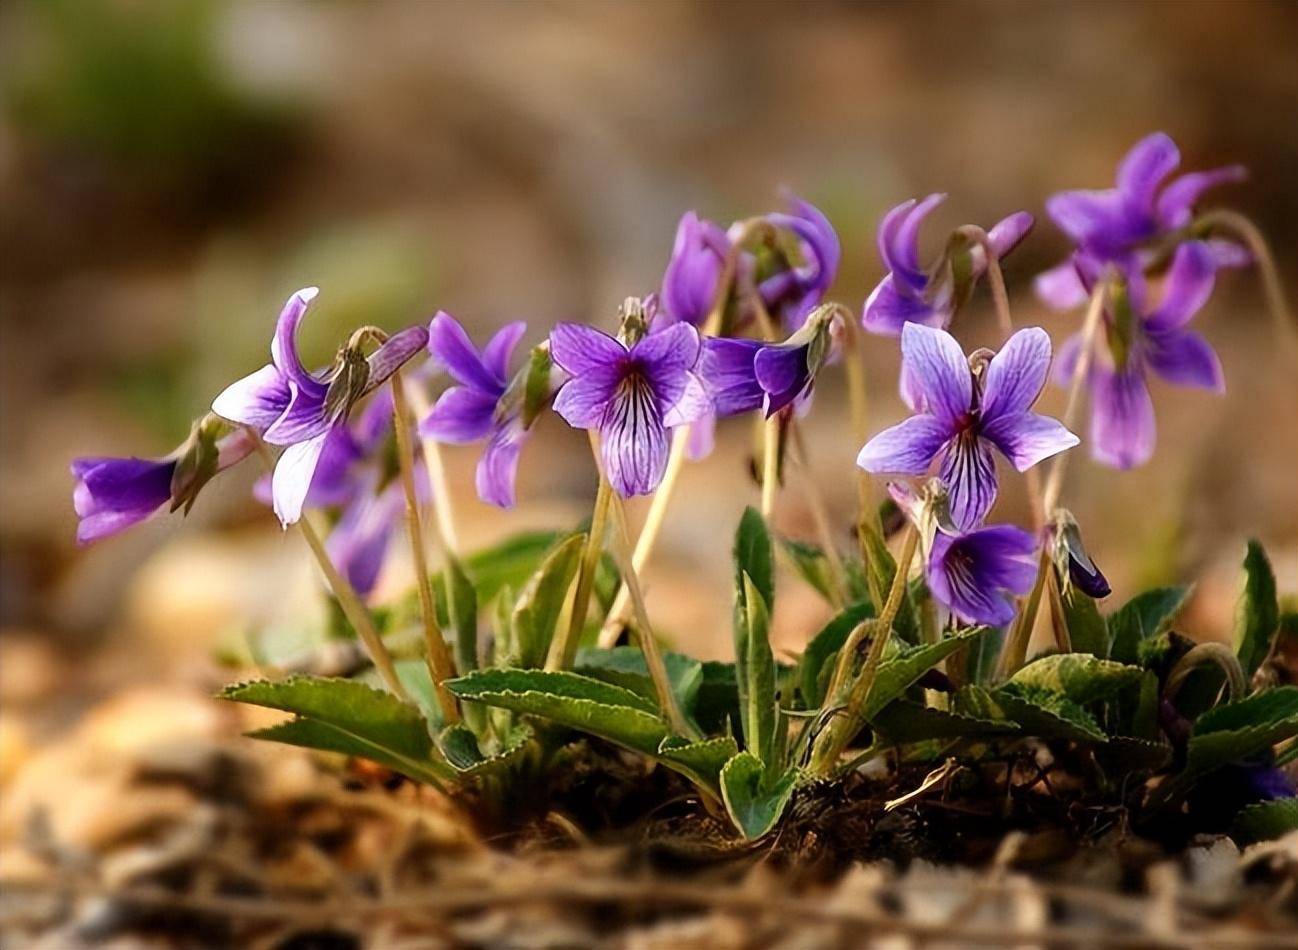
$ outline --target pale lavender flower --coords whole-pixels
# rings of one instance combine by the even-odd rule
[[[1161,298],[1155,305],[1146,289],[1145,278],[1138,264],[1130,263],[1120,272],[1124,278],[1105,313],[1105,331],[1091,361],[1088,377],[1091,400],[1090,442],[1093,458],[1115,468],[1126,469],[1142,465],[1151,457],[1156,441],[1156,423],[1146,375],[1150,371],[1174,384],[1224,393],[1225,383],[1220,361],[1208,341],[1185,327],[1212,294],[1217,264],[1212,250],[1200,241],[1179,244],[1167,273]],[[1083,334],[1077,333],[1061,347],[1055,378],[1060,385],[1069,386],[1080,356]]]
[[[550,348],[554,363],[571,377],[562,385],[554,402],[554,410],[573,427],[599,431],[604,470],[614,488],[624,497],[654,492],[663,477],[668,455],[668,430],[703,418],[711,409],[711,399],[694,371],[700,352],[700,337],[693,326],[681,322],[644,337],[630,346],[590,326],[561,322],[550,333]]]
[[[226,388],[213,403],[214,413],[257,430],[268,443],[286,447],[277,462],[272,480],[274,510],[285,526],[298,521],[330,434],[343,426],[354,403],[377,387],[425,346],[428,332],[422,327],[412,327],[392,335],[367,358],[352,360],[345,350],[340,365],[331,371],[317,375],[305,370],[296,350],[296,331],[318,289],[309,287],[292,295],[280,315],[271,347],[272,363]]]
[[[927,586],[934,599],[963,622],[1001,627],[1009,623],[1016,613],[1011,596],[1026,594],[1033,586],[1037,569],[1035,558],[1037,543],[1030,533],[1011,525],[992,525],[953,534],[940,530],[935,533],[925,568]]]
[[[1050,337],[1038,327],[1017,331],[976,376],[956,340],[948,332],[911,322],[902,329],[903,370],[913,384],[912,405],[918,414],[876,435],[861,450],[857,463],[867,471],[880,474],[925,475],[935,463],[948,490],[952,519],[962,529],[978,524],[993,505],[997,492],[997,479],[993,449],[1001,451],[1020,472],[1078,443],[1077,437],[1056,420],[1030,411],[1047,378],[1051,354]]]
[[[920,201],[910,199],[893,208],[884,216],[878,231],[878,250],[889,272],[865,301],[862,323],[868,332],[896,337],[909,322],[936,328],[945,328],[989,265],[982,245],[961,240],[947,242],[944,252],[937,260],[926,265],[920,261],[919,234],[923,221],[947,196],[943,194],[933,194]],[[1033,217],[1025,212],[1017,212],[1001,220],[986,233],[997,260],[1003,258],[1021,242],[1033,226]]]
[[[718,292],[718,284],[731,243],[724,229],[690,211],[683,216],[678,225],[673,250],[664,274],[661,295],[662,317],[666,320],[701,326],[711,311]]]
[[[497,332],[480,352],[459,323],[446,312],[439,312],[430,324],[429,349],[435,361],[459,384],[445,391],[421,426],[421,433],[439,441],[461,444],[487,440],[476,470],[476,490],[481,499],[502,508],[512,508],[516,502],[516,476],[520,452],[528,434],[522,418],[523,400],[505,400],[509,384],[508,368],[511,356],[527,326],[521,322],[512,322]]]
[[[325,548],[330,560],[361,597],[368,597],[375,587],[393,535],[405,512],[405,495],[399,480],[393,479],[383,488],[379,488],[379,472],[371,465],[358,477],[354,496],[344,508],[325,542]],[[416,486],[426,486],[427,481],[416,472]]]
[[[1244,166],[1234,165],[1183,174],[1164,184],[1180,162],[1180,152],[1170,137],[1160,131],[1146,136],[1129,151],[1118,166],[1115,187],[1103,190],[1076,190],[1057,193],[1046,202],[1047,213],[1075,244],[1078,256],[1102,263],[1139,253],[1142,265],[1147,264],[1154,244],[1192,226],[1195,206],[1205,191],[1222,184],[1240,182],[1247,176]],[[1035,285],[1036,293],[1047,304],[1063,311],[1084,302],[1086,293],[1077,271],[1079,261],[1072,258],[1038,276]],[[1214,239],[1206,242],[1218,267],[1245,266],[1251,258],[1246,250],[1232,241]]]

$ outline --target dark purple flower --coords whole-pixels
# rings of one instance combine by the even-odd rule
[[[920,201],[910,199],[890,210],[879,226],[878,243],[880,254],[889,272],[864,302],[863,325],[868,332],[897,337],[905,325],[912,322],[935,328],[945,328],[978,279],[987,269],[986,255],[981,245],[964,241],[948,242],[942,257],[925,267],[919,260],[919,232],[924,219],[947,197],[943,194],[933,194]],[[988,238],[998,260],[1014,249],[1032,228],[1034,222],[1030,213],[1018,212],[1001,220],[988,231]]]
[[[998,490],[993,448],[1000,450],[1020,472],[1078,443],[1077,437],[1056,420],[1030,411],[1045,382],[1051,357],[1050,337],[1040,328],[1026,328],[1015,333],[976,377],[958,343],[948,332],[911,322],[902,329],[903,368],[914,388],[912,406],[918,414],[876,435],[861,449],[857,464],[873,474],[924,475],[937,459],[939,476],[947,485],[952,519],[963,530],[978,524],[992,507]]]
[[[828,317],[807,322],[786,341],[776,344],[740,338],[709,338],[704,341],[700,365],[700,374],[712,397],[716,416],[722,417],[745,413],[761,407],[768,418],[807,394],[830,347],[830,321]]]
[[[700,218],[691,210],[683,216],[678,225],[673,249],[664,275],[661,295],[662,315],[665,320],[701,326],[711,311],[716,299],[718,284],[730,246],[730,239],[722,228],[713,222]]]
[[[1242,181],[1247,171],[1239,164],[1183,174],[1164,185],[1165,179],[1180,165],[1179,149],[1166,133],[1156,132],[1139,141],[1119,163],[1114,188],[1102,190],[1074,190],[1053,195],[1046,203],[1047,213],[1075,244],[1080,254],[1103,262],[1148,249],[1150,245],[1192,224],[1195,204],[1205,191],[1218,185]],[[1058,309],[1069,309],[1085,300],[1086,292],[1078,278],[1076,264],[1072,259],[1038,276],[1035,289],[1043,301]],[[1249,262],[1247,251],[1231,241],[1217,240],[1208,242],[1217,266],[1241,266]]]
[[[965,623],[1003,626],[1013,619],[1015,611],[1009,595],[1023,595],[1032,588],[1037,568],[1035,561],[1036,541],[1028,532],[1010,525],[993,525],[953,535],[940,530],[934,536],[925,570],[928,587],[934,599]]]
[[[612,485],[623,497],[654,492],[663,477],[668,455],[667,430],[699,420],[711,411],[711,399],[694,371],[700,355],[700,335],[690,324],[680,323],[651,334],[628,347],[619,340],[590,326],[561,322],[549,334],[553,362],[571,377],[563,384],[554,401],[554,410],[573,427],[599,430],[604,470]]]
[[[796,242],[796,252],[793,259],[785,258],[783,266],[767,277],[759,273],[757,289],[767,309],[791,332],[800,329],[811,311],[820,304],[836,276],[841,254],[840,242],[827,217],[813,205],[793,195],[788,194],[789,213],[769,213],[766,218],[773,226],[793,236]]]
[[[272,480],[272,495],[275,512],[285,526],[298,521],[330,434],[343,426],[354,403],[380,385],[425,345],[428,333],[423,327],[411,327],[394,334],[367,358],[351,358],[346,350],[336,367],[323,375],[307,372],[296,351],[296,331],[318,289],[309,287],[292,295],[280,315],[271,347],[272,363],[226,388],[213,403],[213,411],[222,417],[260,431],[267,442],[286,447],[277,462]]]
[[[1218,357],[1203,336],[1184,328],[1212,294],[1216,265],[1212,251],[1202,242],[1192,241],[1179,245],[1165,279],[1162,299],[1153,306],[1139,265],[1130,265],[1104,316],[1104,342],[1098,345],[1088,373],[1091,402],[1090,442],[1093,458],[1122,470],[1144,464],[1152,454],[1156,439],[1155,413],[1145,377],[1150,370],[1173,384],[1224,392],[1224,378]],[[1060,385],[1069,386],[1081,351],[1082,337],[1079,332],[1062,346],[1055,379]]]
[[[459,323],[450,315],[440,311],[430,325],[429,349],[436,361],[460,384],[445,391],[421,426],[422,434],[446,443],[461,444],[487,440],[476,471],[476,490],[481,499],[502,508],[512,508],[516,502],[515,486],[519,457],[528,433],[523,417],[524,405],[522,399],[505,399],[511,387],[507,373],[511,356],[527,326],[521,322],[510,323],[495,334],[480,353]]]

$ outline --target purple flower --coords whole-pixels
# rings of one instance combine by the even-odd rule
[[[1055,515],[1055,521],[1048,530],[1048,536],[1053,547],[1052,553],[1057,575],[1061,581],[1063,591],[1067,593],[1070,587],[1075,587],[1091,598],[1100,599],[1108,596],[1111,592],[1111,587],[1104,574],[1090,557],[1083,544],[1079,527],[1071,514],[1061,509]]]
[[[719,225],[700,218],[691,210],[683,216],[678,225],[673,249],[664,275],[661,295],[662,315],[667,320],[701,326],[711,311],[715,302],[724,261],[730,249],[730,239]]]
[[[1030,411],[1045,382],[1051,357],[1050,337],[1038,327],[1017,331],[976,378],[957,341],[947,332],[911,322],[902,329],[903,372],[908,373],[915,390],[914,416],[876,435],[861,450],[857,463],[867,471],[880,474],[922,475],[938,460],[940,477],[947,485],[954,524],[965,530],[979,523],[992,506],[998,490],[993,448],[1000,450],[1020,472],[1078,443],[1077,437],[1057,421]]]
[[[684,322],[646,336],[630,346],[590,326],[561,322],[550,332],[550,349],[555,364],[570,375],[556,396],[553,409],[573,427],[598,430],[601,436],[601,452],[605,472],[614,488],[624,497],[654,492],[663,477],[668,455],[667,430],[699,420],[712,409],[708,393],[693,371],[700,355],[699,332]]]
[[[1125,273],[1125,281],[1105,313],[1105,343],[1098,346],[1088,373],[1091,402],[1090,440],[1094,459],[1122,470],[1143,464],[1151,457],[1156,439],[1155,417],[1146,379],[1149,370],[1174,384],[1224,392],[1224,378],[1217,354],[1201,335],[1184,327],[1209,298],[1214,285],[1216,265],[1212,251],[1201,241],[1180,244],[1165,279],[1163,296],[1156,306],[1151,303],[1140,268],[1132,264]],[[1055,379],[1060,385],[1069,386],[1080,355],[1082,339],[1080,332],[1062,346]]]
[[[272,495],[275,512],[285,526],[298,521],[330,434],[342,427],[354,403],[380,385],[425,345],[428,332],[422,327],[410,327],[391,336],[372,355],[363,359],[349,349],[343,351],[338,364],[327,374],[314,374],[304,369],[296,349],[296,331],[318,289],[309,287],[292,295],[280,314],[271,346],[272,363],[226,388],[213,403],[213,411],[222,417],[260,431],[267,442],[286,447],[277,463],[272,480]]]
[[[377,470],[371,467],[366,470],[358,490],[337,521],[325,543],[326,552],[335,566],[361,597],[366,597],[373,591],[386,556],[391,537],[404,513],[405,505],[404,491],[398,480],[391,480],[385,488],[379,489]],[[417,479],[416,485],[426,485],[426,479]]]
[[[1077,190],[1058,193],[1046,202],[1047,213],[1075,244],[1080,254],[1102,261],[1113,260],[1142,249],[1192,224],[1195,206],[1202,194],[1217,185],[1242,181],[1247,173],[1243,166],[1235,165],[1185,174],[1163,183],[1181,162],[1176,144],[1164,133],[1156,132],[1139,141],[1119,163],[1114,188],[1102,190]],[[1038,276],[1035,287],[1042,300],[1057,309],[1069,309],[1085,300],[1085,291],[1077,276],[1075,263],[1072,259]],[[1231,241],[1215,240],[1208,243],[1218,266],[1241,266],[1249,262],[1247,251]]]
[[[159,459],[91,457],[75,459],[70,467],[75,480],[73,499],[75,511],[79,518],[77,542],[87,544],[118,533],[149,518],[164,506],[170,504],[173,510],[191,505],[199,490],[212,476],[246,458],[254,448],[251,438],[242,429],[218,435],[205,419],[197,425],[189,440],[169,456]]]
[[[925,569],[927,583],[933,598],[965,623],[1004,626],[1013,619],[1015,611],[1009,595],[1023,595],[1032,588],[1037,568],[1035,562],[1036,541],[1028,532],[1010,525],[993,525],[953,535],[940,530],[935,534]]]
[[[785,342],[775,344],[740,338],[709,338],[704,341],[699,371],[712,397],[716,416],[724,417],[748,412],[760,407],[768,417],[809,393],[816,374],[830,347],[830,320],[826,318],[807,322]]]
[[[461,325],[447,313],[439,312],[430,324],[429,349],[437,363],[445,368],[458,385],[445,391],[421,426],[421,433],[439,441],[461,444],[487,440],[476,471],[476,489],[481,499],[502,508],[512,508],[516,502],[515,484],[519,457],[527,434],[522,418],[522,401],[504,399],[509,387],[507,372],[511,356],[527,325],[521,322],[511,323],[496,333],[481,351],[476,348]]]
[[[962,240],[949,243],[941,258],[926,267],[919,261],[919,232],[924,219],[947,197],[943,194],[933,194],[919,202],[911,198],[890,210],[879,226],[878,243],[880,254],[889,271],[865,301],[862,324],[868,332],[897,337],[905,325],[912,322],[935,328],[945,328],[987,267],[986,255],[981,245]],[[988,231],[989,241],[998,260],[1014,249],[1032,228],[1034,221],[1029,213],[1019,212],[1004,218]]]
[[[790,209],[789,213],[770,213],[766,218],[772,225],[792,235],[796,242],[796,259],[785,259],[783,268],[766,277],[759,273],[757,289],[766,307],[791,332],[800,329],[811,311],[820,304],[836,276],[841,254],[840,242],[832,226],[824,214],[813,205],[789,193],[787,199]]]

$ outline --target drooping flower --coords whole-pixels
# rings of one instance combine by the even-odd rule
[[[1200,333],[1184,328],[1212,294],[1216,267],[1213,252],[1201,241],[1181,243],[1166,274],[1161,300],[1154,305],[1139,265],[1128,265],[1105,313],[1103,340],[1098,342],[1087,374],[1091,400],[1090,441],[1093,458],[1121,470],[1141,465],[1151,457],[1157,437],[1154,410],[1147,383],[1148,370],[1174,384],[1224,393],[1224,376],[1216,353]],[[1064,387],[1070,384],[1081,352],[1082,336],[1079,332],[1061,347],[1055,380]]]
[[[1039,297],[1050,306],[1063,310],[1079,305],[1087,295],[1078,274],[1078,256],[1102,262],[1137,254],[1143,267],[1157,250],[1151,247],[1193,224],[1195,204],[1206,191],[1221,184],[1240,182],[1248,175],[1244,166],[1234,165],[1183,174],[1163,184],[1180,163],[1180,152],[1170,137],[1159,131],[1142,138],[1118,165],[1115,188],[1100,190],[1075,190],[1058,193],[1046,201],[1047,214],[1076,245],[1076,256],[1039,275],[1034,286]],[[1233,267],[1246,265],[1250,259],[1247,250],[1229,240],[1213,239],[1207,242],[1217,266]]]
[[[189,508],[205,483],[216,474],[243,460],[253,451],[254,442],[245,430],[233,430],[221,420],[209,416],[196,424],[188,440],[169,456],[157,459],[93,457],[75,459],[70,467],[75,480],[73,499],[78,518],[77,543],[87,544],[118,533],[149,518],[167,504],[174,511],[181,507]]]
[[[421,434],[440,441],[461,444],[487,440],[476,470],[476,490],[481,499],[502,508],[512,508],[516,502],[516,479],[519,457],[536,410],[529,411],[528,401],[547,401],[550,394],[548,366],[541,369],[544,393],[528,393],[530,367],[523,369],[511,384],[507,373],[511,356],[527,326],[521,322],[510,323],[495,334],[481,351],[476,348],[461,325],[450,315],[439,311],[430,325],[429,349],[437,363],[459,384],[445,391],[421,426]]]
[[[820,304],[836,276],[841,254],[840,242],[829,220],[817,207],[791,194],[787,194],[789,212],[768,214],[767,219],[774,227],[795,238],[796,247],[793,255],[783,254],[770,275],[762,273],[764,261],[758,260],[757,289],[767,309],[790,333],[799,330],[813,309]]]
[[[1111,592],[1111,587],[1104,574],[1090,557],[1083,544],[1079,526],[1071,513],[1064,509],[1058,509],[1054,515],[1053,521],[1047,530],[1056,574],[1061,583],[1061,591],[1066,595],[1071,587],[1075,587],[1087,596],[1096,599],[1107,597]]]
[[[912,322],[935,328],[945,328],[986,270],[988,262],[982,245],[955,234],[938,259],[925,267],[919,259],[919,232],[924,219],[947,197],[943,194],[933,194],[920,201],[910,199],[893,208],[884,216],[878,231],[879,252],[889,272],[865,301],[862,323],[868,332],[897,337],[905,325]],[[1034,221],[1030,213],[1018,212],[1001,220],[986,233],[997,260],[1003,258],[1018,245],[1032,228]]]
[[[352,407],[422,349],[428,340],[424,327],[411,327],[392,335],[366,358],[351,347],[344,348],[333,368],[321,374],[307,372],[296,350],[296,331],[318,289],[309,287],[292,295],[280,314],[271,346],[272,363],[228,387],[213,402],[214,413],[257,430],[268,443],[286,447],[276,465],[272,481],[274,511],[286,527],[298,520],[330,436],[343,426]]]
[[[819,369],[825,360],[831,345],[830,332],[831,318],[822,311],[822,316],[805,321],[801,328],[782,343],[768,343],[742,338],[710,338],[704,341],[699,371],[713,399],[716,415],[724,417],[744,413],[760,408],[769,417],[808,393]]]
[[[682,322],[701,327],[714,306],[725,259],[730,249],[730,239],[723,228],[713,222],[700,218],[691,210],[679,222],[671,256],[664,274],[660,299],[662,317],[672,322]]]
[[[876,435],[861,449],[857,464],[867,471],[878,474],[923,475],[937,462],[939,476],[946,483],[953,522],[963,530],[978,524],[990,510],[998,490],[993,448],[1003,453],[1020,472],[1078,443],[1077,437],[1056,420],[1030,411],[1047,378],[1051,354],[1050,338],[1039,327],[1018,330],[976,375],[955,339],[945,331],[910,322],[902,329],[903,366],[914,386],[913,405],[918,414]]]
[[[703,418],[712,409],[710,397],[694,371],[700,351],[700,336],[693,326],[682,322],[641,338],[631,346],[590,326],[561,322],[550,333],[550,349],[555,364],[570,376],[556,395],[553,409],[573,427],[599,431],[603,468],[613,487],[624,497],[654,492],[663,477],[668,455],[668,430]]]
[[[1037,568],[1035,562],[1036,542],[1030,533],[1010,525],[992,525],[954,534],[939,529],[934,536],[925,569],[926,580],[932,596],[964,623],[1003,626],[1013,619],[1015,612],[1010,595],[1023,595],[1032,588]]]

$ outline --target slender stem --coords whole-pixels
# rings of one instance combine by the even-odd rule
[[[872,602],[877,605],[882,601],[885,595],[879,573],[874,564],[872,538],[881,546],[883,542],[883,529],[874,495],[871,475],[859,466],[854,464],[856,478],[858,511],[856,520],[858,541],[868,589]],[[865,337],[853,314],[844,310],[841,315],[849,351],[844,356],[852,417],[853,445],[864,446],[868,437],[868,405],[864,370],[865,348]]]
[[[552,641],[545,668],[552,671],[570,669],[575,658],[588,611],[596,571],[600,562],[613,490],[601,467],[599,473],[599,482],[583,559],[576,582],[568,626]]]
[[[1045,588],[1050,608],[1051,627],[1054,635],[1057,649],[1062,653],[1073,653],[1073,647],[1067,621],[1067,616],[1057,578],[1053,570],[1047,570],[1046,575]]]
[[[425,658],[444,722],[448,724],[459,722],[460,716],[457,701],[445,686],[445,681],[455,676],[454,662],[437,616],[424,544],[424,537],[414,476],[414,460],[410,428],[412,420],[405,398],[405,391],[399,371],[392,374],[390,383],[394,406],[394,427],[399,465],[399,474],[406,502],[405,518],[415,571],[425,642]]]
[[[777,414],[766,419],[763,424],[764,438],[764,459],[761,490],[761,512],[764,518],[769,520],[773,510],[779,482],[779,457],[780,423],[779,415]]]
[[[825,503],[810,466],[804,438],[796,420],[790,420],[790,429],[793,445],[793,457],[804,474],[804,493],[829,567],[832,596],[835,607],[842,607],[847,601],[846,572],[836,546]]]
[[[1249,218],[1237,212],[1225,208],[1205,213],[1197,223],[1207,231],[1222,230],[1230,232],[1243,241],[1258,264],[1268,307],[1276,324],[1279,335],[1290,347],[1294,346],[1298,326],[1290,309],[1276,263],[1265,236]]]
[[[1108,280],[1102,277],[1097,283],[1091,295],[1083,326],[1081,346],[1071,379],[1062,422],[1066,428],[1072,429],[1079,406],[1082,387],[1090,367],[1108,293]],[[1049,521],[1060,495],[1069,452],[1063,452],[1056,456],[1043,493],[1041,503],[1041,514]]]
[[[391,656],[374,626],[369,612],[352,586],[336,569],[316,531],[304,513],[296,524],[347,619],[354,629],[388,690],[401,699],[409,702],[409,695],[400,681]],[[255,449],[268,470],[274,472],[275,460],[257,431],[249,428]]]
[[[1039,559],[1038,571],[1031,593],[1021,605],[1005,641],[997,668],[997,679],[1001,681],[1007,679],[1023,666],[1038,613],[1048,573],[1051,569],[1049,555],[1044,546]]]
[[[449,555],[457,555],[460,549],[452,496],[439,442],[429,437],[421,437],[420,442],[432,496],[435,521],[443,548]],[[429,402],[420,386],[410,385],[405,388],[410,407],[418,419],[426,418],[430,411]]]

